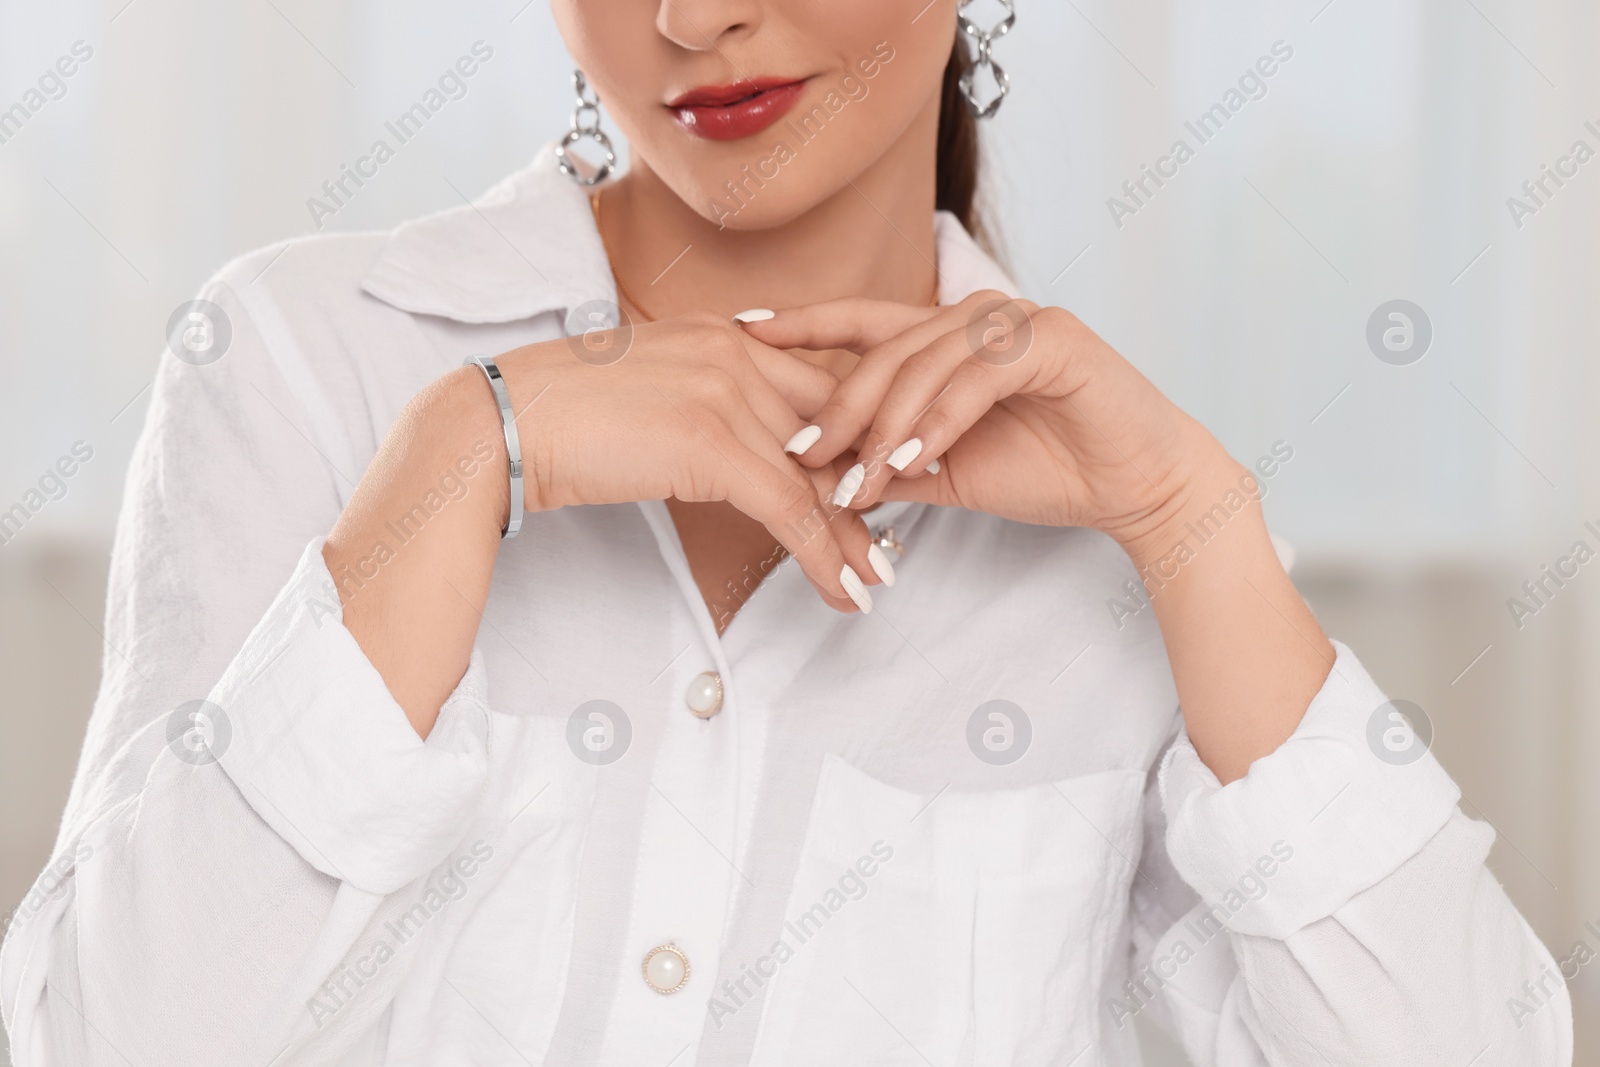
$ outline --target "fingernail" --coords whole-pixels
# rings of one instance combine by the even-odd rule
[[[895,583],[895,573],[891,563],[886,554],[880,546],[874,543],[870,545],[867,554],[868,561],[875,573],[885,585],[892,587]]]
[[[862,486],[865,478],[864,464],[858,463],[850,468],[841,479],[836,488],[832,501],[835,506],[841,508],[847,506]]]
[[[794,434],[784,446],[784,451],[798,455],[803,454],[821,438],[823,428],[812,423]]]
[[[775,312],[769,309],[761,308],[756,308],[739,312],[733,316],[733,320],[740,323],[751,323],[769,320],[775,318]]]
[[[937,474],[941,468],[937,459],[929,461],[925,468],[926,472]]]
[[[903,471],[908,464],[915,459],[922,449],[922,443],[919,438],[913,437],[892,451],[887,460],[888,465],[898,471]]]
[[[841,570],[840,581],[845,591],[850,598],[863,613],[870,613],[873,606],[872,598],[868,590],[852,567],[847,564]]]

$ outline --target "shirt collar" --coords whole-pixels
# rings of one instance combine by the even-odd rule
[[[464,323],[500,323],[525,319],[549,311],[565,311],[594,299],[615,300],[614,280],[587,201],[587,191],[560,172],[552,144],[545,146],[529,166],[505,179],[471,203],[402,224],[390,234],[378,258],[361,281],[361,289],[403,311],[444,317]],[[935,221],[941,304],[955,303],[979,289],[994,289],[1018,296],[1016,284],[971,238],[952,213],[940,211]]]

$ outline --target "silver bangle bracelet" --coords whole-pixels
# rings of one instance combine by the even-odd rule
[[[520,442],[509,394],[493,356],[472,356],[463,361],[463,365],[476,365],[483,371],[495,396],[500,413],[509,463],[509,477],[510,499],[507,525],[502,529],[502,540],[512,538],[519,532],[525,512],[525,497]]]

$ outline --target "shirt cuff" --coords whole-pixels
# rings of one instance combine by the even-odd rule
[[[1455,812],[1460,791],[1427,748],[1423,734],[1412,739],[1413,749],[1398,754],[1385,742],[1406,737],[1384,695],[1347,647],[1335,641],[1336,662],[1294,733],[1275,751],[1255,761],[1243,778],[1223,786],[1196,753],[1186,734],[1180,735],[1161,764],[1158,783],[1168,824],[1167,847],[1177,871],[1198,892],[1216,920],[1234,932],[1281,939],[1332,913],[1357,894],[1375,885],[1420,851]]]
[[[421,739],[342,620],[342,604],[322,555],[323,537],[310,542],[290,578],[209,696],[209,749],[258,815],[316,869],[367,892],[387,895],[431,871],[458,844],[480,802],[487,782],[491,728],[482,655],[475,647],[464,676],[444,704],[427,741]],[[193,748],[179,753],[197,763]]]

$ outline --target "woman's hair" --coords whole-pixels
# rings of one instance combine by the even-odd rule
[[[991,244],[978,202],[980,151],[978,126],[960,89],[960,80],[972,64],[964,39],[958,33],[944,72],[937,140],[936,207],[951,212],[983,247],[989,248]]]

